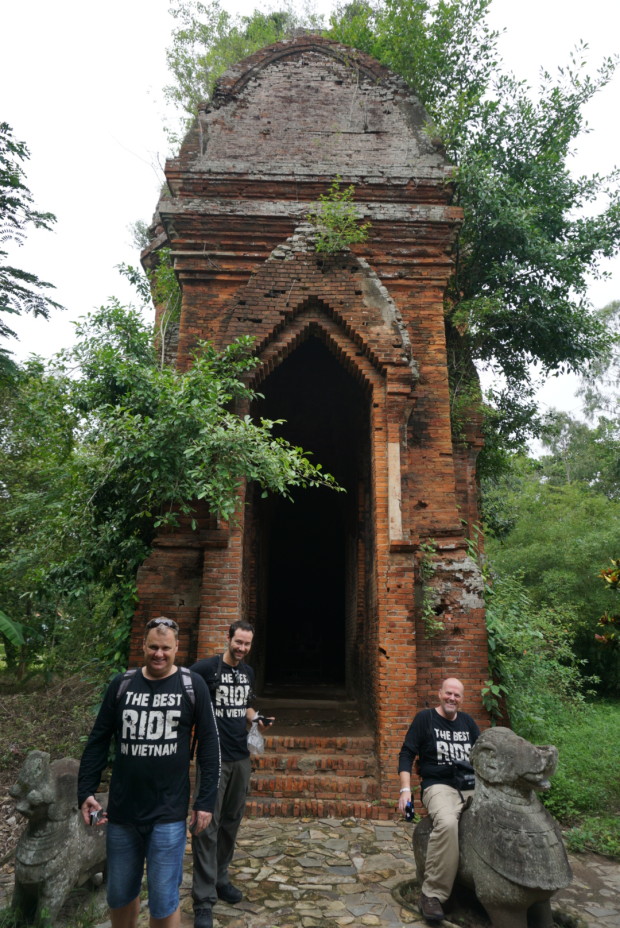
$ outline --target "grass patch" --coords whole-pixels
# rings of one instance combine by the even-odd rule
[[[614,859],[620,860],[620,814],[608,815],[601,813],[595,817],[569,829],[564,836],[568,849],[573,852],[594,851]]]
[[[83,749],[83,737],[88,734],[94,721],[93,708],[98,700],[102,685],[75,675],[33,691],[2,695],[0,699],[0,769],[16,771],[29,751],[35,749],[49,752],[53,759],[66,756],[79,758]]]
[[[557,716],[544,721],[544,740],[555,745],[559,752],[559,763],[550,791],[542,797],[547,808],[564,826],[570,826],[566,838],[569,848],[576,851],[591,850],[620,860],[620,778],[618,774],[620,755],[620,701],[608,699],[589,703],[565,713],[560,706]],[[531,740],[533,735],[540,742],[540,732],[520,733]]]

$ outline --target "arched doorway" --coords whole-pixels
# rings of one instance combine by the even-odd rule
[[[323,488],[295,491],[292,502],[278,497],[255,498],[253,509],[256,619],[261,641],[258,679],[263,688],[303,687],[305,692],[331,688],[354,690],[356,682],[356,644],[362,632],[365,609],[366,544],[371,542],[359,528],[366,522],[369,495],[369,393],[339,362],[317,333],[309,335],[258,387],[265,398],[254,402],[252,415],[285,420],[277,434],[311,452],[314,460],[334,476],[346,492],[339,493]]]

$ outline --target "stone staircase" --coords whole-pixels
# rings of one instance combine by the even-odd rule
[[[261,712],[277,717],[272,733],[265,736],[265,752],[252,758],[253,772],[246,814],[253,817],[270,816],[305,817],[352,817],[364,819],[389,819],[394,812],[380,805],[372,732],[360,716],[355,703],[332,699],[272,699],[261,701]]]

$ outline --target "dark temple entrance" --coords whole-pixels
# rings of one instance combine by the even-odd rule
[[[322,488],[296,491],[292,502],[278,497],[256,500],[254,508],[256,549],[256,618],[264,648],[260,677],[267,687],[353,687],[355,642],[363,609],[359,600],[359,539],[360,508],[366,497],[368,462],[368,400],[362,395],[362,387],[347,373],[319,338],[311,335],[259,386],[265,398],[256,402],[252,414],[287,420],[278,432],[289,441],[304,448],[347,490],[344,494]]]

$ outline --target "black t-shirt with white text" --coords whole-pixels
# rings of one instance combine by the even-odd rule
[[[398,772],[411,772],[415,756],[419,757],[421,784],[422,791],[433,784],[444,783],[450,784],[454,777],[454,761],[469,761],[470,752],[480,733],[478,726],[472,717],[463,712],[458,712],[454,720],[445,719],[434,709],[424,709],[416,715],[407,733],[399,755]]]
[[[190,794],[189,772],[191,730],[195,723],[198,738],[196,759],[201,772],[200,791],[192,808],[203,811],[213,811],[219,782],[220,758],[217,730],[208,691],[202,679],[192,674],[195,702],[194,706],[185,690],[179,671],[157,680],[147,679],[140,670],[133,675],[125,693],[119,699],[117,694],[124,675],[117,675],[108,688],[82,757],[78,781],[78,801],[80,805],[98,789],[102,771],[107,766],[110,741],[115,738],[115,750],[108,806],[108,820],[115,823],[147,825],[180,821],[187,816]]]
[[[249,756],[247,744],[247,709],[251,703],[254,680],[254,670],[242,661],[235,668],[223,661],[222,655],[200,660],[191,666],[191,671],[200,675],[207,683],[214,709],[220,740],[222,761],[233,761],[240,760]]]

